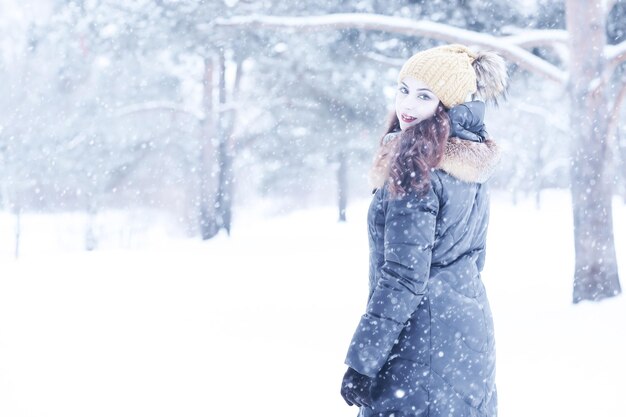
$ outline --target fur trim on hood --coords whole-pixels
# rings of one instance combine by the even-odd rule
[[[454,177],[465,182],[484,183],[490,178],[500,159],[500,149],[493,140],[487,139],[481,143],[452,137],[447,140],[443,158],[437,167]],[[389,173],[389,166],[390,154],[393,149],[394,141],[400,132],[393,132],[388,134],[383,138],[382,145],[383,149],[379,152],[370,173],[370,185],[376,188],[382,187]]]
[[[437,168],[438,168],[463,181],[468,182],[484,183],[490,178],[500,159],[500,150],[496,143],[492,139],[487,139],[482,143],[470,141],[453,137],[448,139],[445,150],[444,156]]]

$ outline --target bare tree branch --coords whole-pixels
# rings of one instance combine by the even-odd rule
[[[134,145],[132,151],[134,159],[129,162],[124,163],[112,169],[108,176],[108,181],[104,184],[103,189],[104,191],[109,192],[120,185],[122,181],[130,175],[153,150],[153,147],[150,141],[144,141]]]
[[[370,52],[363,55],[367,58],[375,62],[381,63],[391,67],[401,67],[405,60],[394,58],[388,57],[374,52]]]
[[[332,14],[321,16],[293,17],[289,16],[267,16],[261,15],[241,16],[224,19],[217,18],[212,25],[224,27],[244,27],[282,29],[305,31],[320,31],[332,29],[347,29],[376,30],[412,36],[422,36],[449,42],[458,42],[478,46],[499,52],[503,57],[530,71],[537,73],[551,80],[561,83],[565,83],[567,79],[566,73],[555,66],[536,56],[517,45],[507,41],[505,37],[496,37],[443,24],[426,21],[419,21],[393,16],[359,13],[350,13],[346,14]],[[512,41],[519,43],[525,43],[521,35],[516,35]],[[562,36],[553,33],[547,37],[557,37]],[[539,36],[535,34],[535,42],[539,42]]]
[[[117,109],[113,114],[114,117],[122,117],[137,113],[151,111],[157,111],[159,110],[187,114],[199,120],[203,120],[205,116],[204,113],[195,109],[182,106],[178,103],[166,101],[150,101],[148,102],[128,105]]]
[[[607,131],[607,138],[612,139],[617,129],[621,106],[623,102],[626,97],[626,77],[623,77],[619,92],[617,94],[609,110],[609,117]]]
[[[552,49],[558,56],[565,68],[569,61],[569,44],[568,46],[569,35],[567,31],[563,30],[528,30],[520,28],[508,28],[508,36],[500,38],[510,43],[528,49],[539,47],[548,48]]]

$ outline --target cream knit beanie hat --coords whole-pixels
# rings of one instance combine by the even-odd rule
[[[492,52],[474,52],[464,45],[456,44],[450,44],[429,49],[417,53],[407,60],[402,67],[398,76],[398,84],[402,81],[404,77],[411,76],[425,83],[440,100],[445,107],[449,108],[466,101],[468,95],[476,93],[483,100],[491,99],[497,103],[496,97],[506,90],[507,80],[506,67],[503,59],[498,55]]]

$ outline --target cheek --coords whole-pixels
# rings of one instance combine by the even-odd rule
[[[424,119],[426,119],[432,117],[435,113],[439,104],[438,101],[429,101],[427,106],[424,107]]]
[[[397,113],[399,109],[402,101],[401,97],[398,95],[396,95],[395,102],[395,109]]]

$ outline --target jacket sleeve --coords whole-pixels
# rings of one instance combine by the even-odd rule
[[[361,318],[351,342],[346,358],[345,363],[360,373],[372,377],[376,376],[387,360],[394,345],[406,323],[417,308],[425,292],[429,276],[431,260],[431,253],[435,238],[436,220],[439,208],[439,200],[432,186],[429,193],[420,198],[413,192],[398,200],[387,200],[385,211],[384,262],[380,271],[380,277],[367,305],[366,312]],[[384,199],[388,193],[385,186]]]

